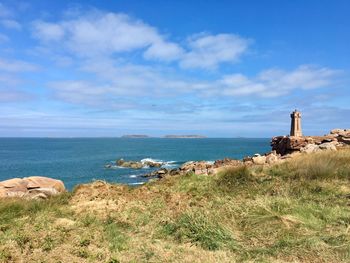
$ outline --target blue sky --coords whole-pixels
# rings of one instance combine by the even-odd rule
[[[296,108],[302,111],[304,133],[310,135],[324,134],[333,128],[350,128],[350,30],[350,1],[344,1],[181,1],[34,1],[13,1],[0,1],[0,136],[46,137],[103,136],[118,136],[124,134],[146,134],[156,136],[167,134],[201,134],[213,137],[267,137],[289,133],[290,112]]]

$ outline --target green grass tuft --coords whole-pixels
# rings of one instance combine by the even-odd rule
[[[181,215],[178,219],[173,222],[168,222],[163,225],[163,231],[168,235],[172,236],[179,242],[185,242],[189,241],[192,243],[200,245],[203,248],[209,250],[216,250],[226,248],[232,249],[236,248],[236,243],[229,230],[225,228],[212,219],[210,219],[205,215],[201,213],[198,212],[194,213],[185,213]]]

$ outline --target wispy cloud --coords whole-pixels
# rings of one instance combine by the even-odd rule
[[[25,72],[36,71],[40,68],[36,65],[25,61],[12,59],[10,60],[0,58],[0,73],[1,71],[6,72]]]
[[[279,69],[274,69],[264,70],[255,77],[250,78],[241,74],[234,74],[225,76],[220,82],[223,86],[223,94],[230,96],[253,95],[265,97],[275,97],[287,94],[298,89],[304,90],[328,87],[335,83],[335,77],[340,75],[341,71],[328,68],[309,65],[302,65],[291,71],[287,71]]]
[[[219,64],[224,62],[229,63],[237,62],[237,61],[242,54],[247,51],[249,45],[251,41],[240,36],[231,34],[218,34],[216,35],[199,35],[189,38],[188,43],[190,49],[183,57],[180,63],[181,66],[185,68],[216,68]]]
[[[36,21],[33,25],[33,35],[43,43],[47,45],[51,43],[58,42],[63,43],[66,48],[72,53],[85,57],[94,57],[104,55],[121,54],[126,52],[139,51],[143,51],[143,56],[146,60],[167,61],[178,61],[181,67],[186,68],[197,68],[212,69],[217,67],[221,63],[232,63],[237,62],[240,56],[246,52],[251,41],[237,35],[231,34],[219,34],[215,35],[205,34],[197,34],[189,37],[185,46],[170,40],[165,36],[160,34],[158,30],[142,21],[121,13],[107,13],[95,11],[87,13],[81,14],[76,18],[63,20],[55,23],[42,21]]]
[[[304,65],[290,71],[278,69],[273,69],[262,71],[255,77],[250,78],[241,74],[226,75],[215,80],[197,80],[173,77],[173,74],[145,66],[116,64],[111,60],[104,60],[96,61],[92,60],[88,62],[86,60],[80,70],[87,72],[95,75],[95,79],[91,81],[80,79],[65,81],[57,81],[49,84],[57,98],[67,102],[80,105],[88,105],[93,107],[106,109],[127,108],[121,101],[129,98],[148,99],[152,101],[156,101],[163,100],[167,103],[177,97],[185,97],[192,96],[192,100],[198,99],[200,100],[212,98],[216,99],[247,98],[277,98],[281,96],[289,94],[298,90],[304,90],[328,87],[335,83],[334,77],[340,74],[340,71],[332,69],[313,66]],[[138,109],[136,103],[134,108]],[[159,109],[155,108],[153,110],[157,111]],[[122,107],[117,106],[119,103]],[[173,109],[176,111],[178,107]]]
[[[63,20],[57,23],[50,23],[42,21],[35,21],[33,35],[43,42],[54,41],[62,41],[68,49],[84,57],[89,57],[104,54],[109,54],[132,51],[139,49],[150,48],[146,54],[146,57],[168,58],[181,50],[175,43],[168,42],[164,37],[159,34],[155,28],[141,21],[124,14],[95,12],[91,12],[74,19]],[[163,49],[155,51],[153,46]]]
[[[13,19],[4,19],[0,21],[1,25],[5,27],[5,28],[17,30],[21,30],[22,28],[21,24],[15,20]]]
[[[8,90],[0,89],[0,102],[20,102],[32,99],[33,96],[30,94],[26,92],[17,90]]]

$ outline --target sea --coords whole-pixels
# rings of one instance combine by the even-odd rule
[[[270,138],[203,138],[199,139],[135,138],[0,138],[0,181],[12,178],[21,178],[31,176],[45,176],[62,180],[68,190],[72,190],[76,185],[91,182],[95,180],[103,180],[109,182],[126,184],[136,186],[147,182],[148,178],[142,177],[142,175],[151,172],[155,168],[130,169],[116,166],[115,161],[119,159],[139,161],[147,159],[164,162],[164,167],[175,168],[188,161],[214,161],[218,159],[229,158],[241,159],[245,156],[252,155],[256,153],[264,153],[270,150]],[[105,168],[105,164],[112,164],[112,169]]]

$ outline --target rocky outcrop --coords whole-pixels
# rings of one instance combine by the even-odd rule
[[[281,161],[281,155],[276,153],[276,151],[272,151],[263,155],[257,154],[256,154],[252,157],[248,156],[244,158],[243,159],[243,163],[246,165],[254,165],[252,164],[258,165],[273,164],[278,162]]]
[[[346,145],[350,145],[350,129],[335,129],[331,130],[331,131],[329,135],[332,136],[334,136],[338,142],[342,143]]]
[[[317,151],[318,150],[334,150],[338,147],[342,147],[346,145],[350,145],[350,129],[333,129],[329,134],[322,136],[281,136],[273,137],[271,142],[272,150],[275,150],[278,154],[284,155],[300,151],[308,153]],[[307,146],[312,145],[314,146]]]
[[[26,177],[22,179],[18,178],[11,179],[0,182],[0,198],[11,197],[17,197],[29,199],[46,199],[51,196],[59,194],[65,191],[65,187],[62,181],[46,177],[36,176]]]
[[[273,137],[271,142],[272,150],[274,150],[278,153],[282,155],[288,154],[292,153],[296,151],[300,151],[301,149],[302,148],[309,144],[314,144],[318,145],[323,143],[324,142],[329,142],[337,140],[332,136],[303,136],[299,137],[291,136],[279,136],[277,137]]]
[[[116,161],[116,165],[120,167],[135,169],[139,169],[147,167],[154,168],[159,168],[164,164],[161,162],[157,162],[148,160],[136,161],[126,161],[122,159],[120,159]],[[112,166],[111,164],[107,164],[106,166],[105,164],[105,168],[112,168]]]
[[[157,176],[155,177],[162,178],[166,176],[183,175],[193,173],[197,175],[208,175],[215,174],[219,168],[222,168],[228,166],[238,166],[243,164],[243,161],[227,158],[224,159],[215,161],[216,162],[198,161],[190,161],[185,163],[178,168],[172,169],[167,169],[163,168],[157,171],[143,175],[146,177]]]
[[[308,154],[318,152],[323,150],[336,151],[337,151],[337,142],[326,142],[318,145],[314,144],[308,144],[304,147],[300,149],[300,152]]]

